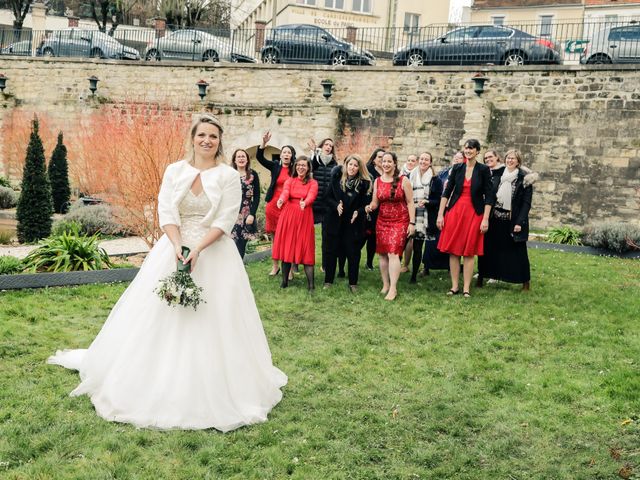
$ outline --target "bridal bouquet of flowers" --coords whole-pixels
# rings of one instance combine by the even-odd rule
[[[162,300],[166,301],[169,306],[174,306],[179,305],[185,307],[193,307],[195,311],[198,305],[203,302],[202,295],[203,288],[197,286],[190,275],[190,264],[185,264],[179,259],[177,270],[160,281],[158,287],[154,290]],[[182,246],[182,254],[185,258],[189,255],[190,251],[188,247]]]

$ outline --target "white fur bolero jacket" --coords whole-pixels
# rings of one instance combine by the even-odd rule
[[[198,174],[200,174],[204,192],[212,206],[201,222],[203,226],[219,228],[229,236],[238,216],[242,197],[240,178],[238,172],[228,165],[221,163],[215,167],[201,171],[191,165],[184,159],[168,166],[164,174],[158,199],[158,213],[161,228],[168,224],[181,225],[179,210],[180,203],[191,187]]]

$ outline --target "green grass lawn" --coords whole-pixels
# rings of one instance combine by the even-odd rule
[[[126,285],[120,284],[0,293],[0,479],[275,479],[585,479],[640,478],[640,262],[547,251],[532,251],[532,292],[522,293],[517,285],[493,284],[472,291],[473,299],[444,296],[449,284],[445,272],[438,272],[410,286],[408,274],[402,276],[398,300],[390,304],[379,296],[379,272],[363,272],[359,294],[348,294],[346,281],[339,279],[331,290],[306,291],[303,273],[298,275],[288,290],[278,289],[279,279],[268,279],[269,261],[247,266],[276,365],[290,376],[283,400],[272,412],[268,422],[224,434],[214,431],[150,431],[104,421],[96,416],[88,397],[70,398],[67,394],[78,384],[78,374],[44,362],[58,348],[87,347]]]

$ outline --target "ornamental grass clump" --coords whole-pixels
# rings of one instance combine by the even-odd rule
[[[548,232],[547,239],[550,243],[578,246],[582,245],[581,239],[582,235],[580,231],[568,226],[558,227],[552,229]]]
[[[34,272],[61,272],[97,270],[111,268],[112,264],[105,250],[98,245],[98,235],[88,236],[76,232],[67,232],[46,239],[39,244],[38,248],[33,251],[24,259],[25,269]]]
[[[0,275],[12,274],[16,274],[21,272],[24,267],[21,259],[11,256],[0,256]]]
[[[603,249],[618,253],[623,253],[629,251],[640,250],[640,227],[631,224],[619,222],[604,222],[604,223],[593,225],[585,229],[584,241],[585,245]]]

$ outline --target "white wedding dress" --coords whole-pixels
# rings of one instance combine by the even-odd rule
[[[174,248],[166,235],[161,238],[148,255],[136,277],[115,305],[100,332],[88,349],[59,351],[47,362],[80,371],[81,383],[71,392],[72,396],[88,394],[99,415],[109,421],[126,422],[140,427],[192,429],[215,428],[224,432],[249,424],[266,421],[268,412],[282,399],[281,387],[287,383],[287,376],[272,364],[271,355],[244,266],[233,241],[226,234],[202,251],[192,275],[195,283],[204,288],[203,297],[207,302],[199,305],[198,309],[168,306],[153,292],[160,280],[177,269]],[[192,248],[208,230],[199,223],[212,206],[204,193],[196,196],[189,190],[179,205],[183,243]]]

